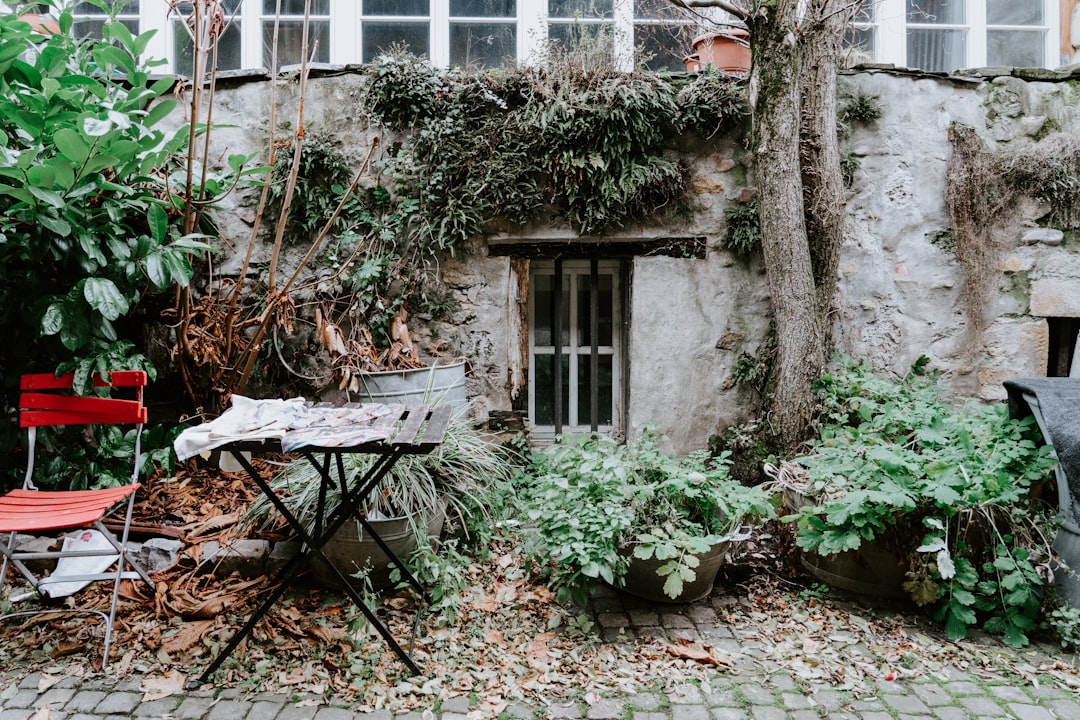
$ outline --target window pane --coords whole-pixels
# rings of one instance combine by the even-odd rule
[[[362,62],[369,63],[382,52],[389,50],[390,46],[396,43],[405,44],[414,55],[424,56],[429,54],[429,26],[428,22],[408,23],[396,23],[364,22],[362,34],[363,52]]]
[[[598,333],[600,346],[612,346],[612,276],[607,274],[598,274]],[[590,280],[589,274],[578,275],[577,330],[578,346],[584,348],[591,346]]]
[[[965,0],[907,0],[907,19],[908,23],[925,24],[963,24],[965,20]]]
[[[872,58],[874,54],[874,49],[875,33],[873,28],[865,28],[849,27],[845,33],[845,39],[844,43],[845,47],[861,52]]]
[[[560,43],[565,47],[573,48],[585,43],[603,42],[606,52],[613,55],[613,38],[608,25],[596,23],[590,24],[579,22],[570,22],[566,23],[549,23],[548,34],[550,40]]]
[[[987,64],[993,66],[1026,67],[1030,68],[1043,67],[1045,60],[1045,33],[1041,31],[1023,31],[989,30],[987,34]]]
[[[240,69],[241,65],[241,42],[239,22],[233,21],[218,43],[218,70],[224,70]],[[192,40],[180,23],[174,21],[173,26],[175,45],[177,49],[174,64],[177,73],[191,77],[193,65],[193,51]]]
[[[614,0],[549,0],[549,16],[555,18],[577,18],[586,19],[609,18],[613,17],[613,10]]]
[[[534,345],[539,346],[553,346],[553,304],[554,276],[546,274],[533,276],[534,326]],[[562,294],[562,346],[566,347],[569,343],[569,277],[564,275]]]
[[[73,13],[77,15],[83,14],[88,15],[101,15],[106,14],[96,4],[89,2],[79,2],[74,5]],[[139,11],[139,0],[114,0],[114,7],[121,7],[121,14],[137,14]]]
[[[667,24],[635,24],[634,29],[634,44],[639,60],[644,60],[643,64],[646,69],[654,71],[662,70],[675,71],[686,70],[681,58],[689,53],[691,38],[685,38],[687,26]]]
[[[76,38],[85,38],[89,37],[97,39],[103,39],[103,27],[105,23],[105,19],[76,19],[73,24],[73,33]],[[133,35],[137,35],[139,31],[139,23],[137,19],[126,19],[117,21],[128,29]]]
[[[303,21],[279,21],[278,26],[278,66],[302,64],[301,52],[303,45]],[[314,46],[314,62],[329,63],[329,22],[325,21],[309,22],[309,33],[308,48],[309,56]],[[272,60],[272,44],[274,32],[274,21],[263,23],[264,66],[269,68]]]
[[[363,15],[414,16],[429,16],[429,0],[363,0]]]
[[[534,391],[534,402],[535,416],[532,421],[539,426],[555,426],[554,379],[553,373],[554,363],[554,355],[537,355],[532,358],[535,364],[534,375],[535,386]],[[562,355],[562,421],[564,425],[569,424],[569,356]]]
[[[450,0],[449,13],[451,17],[516,17],[516,0]]]
[[[1040,0],[1029,0],[1025,2],[1014,0],[987,0],[987,24],[992,25],[1040,25],[1044,22],[1043,17],[1044,3]]]
[[[238,10],[243,0],[223,0],[221,3],[223,11],[229,16],[235,14],[239,17]],[[186,17],[192,14],[194,10],[193,3],[189,2],[180,2],[177,6],[177,13],[174,13],[174,17],[178,12],[181,16]]]
[[[513,63],[516,59],[516,26],[512,24],[478,23],[450,23],[450,62],[451,66],[489,68]]]
[[[282,15],[293,15],[304,16],[305,0],[280,0],[281,6],[280,11]],[[330,12],[329,6],[330,0],[311,0],[310,11],[310,15],[328,15]],[[263,15],[274,15],[277,10],[278,0],[263,0]]]
[[[908,29],[907,34],[907,62],[908,66],[931,71],[947,72],[964,66],[965,62],[966,31],[958,30]]]
[[[635,19],[685,19],[689,16],[684,11],[678,8],[666,0],[634,0],[634,15]]]
[[[611,425],[613,416],[612,387],[613,380],[612,367],[612,356],[598,356],[598,410],[597,425]],[[578,373],[577,424],[588,427],[592,423],[591,412],[591,357],[587,355],[580,355],[578,359]]]

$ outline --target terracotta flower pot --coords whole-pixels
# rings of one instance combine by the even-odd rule
[[[692,43],[698,60],[698,70],[710,64],[722,72],[736,73],[747,73],[751,68],[751,53],[749,45],[749,31],[737,28],[733,28],[722,32],[709,32],[695,38]],[[686,68],[691,72],[689,63]]]

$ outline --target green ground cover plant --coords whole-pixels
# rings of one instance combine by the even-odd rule
[[[584,604],[598,581],[622,586],[631,554],[637,558],[663,561],[656,572],[664,581],[663,593],[675,599],[685,583],[694,580],[698,561],[695,555],[708,550],[743,525],[774,516],[769,494],[759,487],[744,487],[730,478],[727,454],[714,457],[703,451],[680,457],[660,451],[661,438],[647,430],[639,441],[620,444],[606,437],[570,438],[533,454],[531,464],[519,478],[523,509],[536,531],[526,552],[561,600]]]
[[[903,379],[877,378],[865,364],[844,360],[816,386],[822,403],[821,430],[803,455],[794,459],[793,488],[818,501],[783,519],[797,524],[797,545],[804,551],[827,555],[856,549],[875,539],[886,538],[908,563],[906,590],[917,604],[930,607],[951,638],[964,638],[972,626],[1000,635],[1011,645],[1025,646],[1049,595],[1053,510],[1031,499],[1031,487],[1045,480],[1056,462],[1041,439],[1032,419],[1011,420],[1004,404],[988,405],[942,399],[940,377],[919,361]]]

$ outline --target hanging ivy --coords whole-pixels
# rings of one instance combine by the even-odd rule
[[[723,124],[740,120],[747,113],[741,84],[714,71],[686,79],[641,72],[629,73],[574,61],[572,54],[550,58],[540,66],[476,72],[436,68],[405,51],[393,50],[371,64],[361,112],[402,137],[383,167],[394,179],[396,195],[419,204],[411,230],[415,242],[437,248],[451,248],[456,242],[481,234],[489,223],[501,218],[523,225],[551,207],[583,235],[597,235],[640,221],[656,221],[685,205],[687,168],[669,142],[688,129],[710,136]]]

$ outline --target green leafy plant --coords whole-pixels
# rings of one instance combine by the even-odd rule
[[[527,552],[560,598],[584,604],[598,580],[622,586],[631,556],[660,561],[656,574],[664,580],[664,593],[672,598],[678,597],[685,582],[694,580],[698,560],[696,556],[733,534],[740,525],[772,516],[773,509],[765,490],[741,486],[729,478],[727,456],[710,457],[703,451],[681,458],[660,451],[656,434],[646,431],[640,441],[621,445],[606,437],[570,438],[534,454],[531,467],[519,477],[526,514],[536,527],[536,535]]]
[[[1043,480],[1056,463],[1046,447],[1040,447],[1033,419],[1010,420],[1006,407],[951,403],[941,400],[937,374],[928,372],[923,358],[904,379],[896,380],[878,378],[864,365],[845,360],[818,384],[822,410],[821,433],[794,462],[799,470],[788,475],[787,485],[818,501],[783,519],[797,524],[797,545],[805,551],[826,555],[852,550],[878,538],[888,538],[910,567],[904,588],[920,605],[930,605],[951,638],[965,637],[969,627],[977,625],[1015,645],[1027,644],[1027,633],[1034,627],[1047,586],[1050,547],[1042,528],[1048,526],[1046,512],[1029,500],[1030,485]]]
[[[500,217],[524,224],[548,206],[553,206],[583,234],[596,234],[673,209],[685,191],[684,167],[665,150],[665,142],[688,124],[714,131],[718,125],[745,114],[741,90],[730,80],[709,72],[680,88],[663,75],[621,72],[608,65],[581,61],[574,51],[552,46],[544,62],[516,69],[479,72],[435,68],[422,59],[396,48],[372,62],[360,109],[373,120],[404,135],[405,140],[382,166],[394,180],[394,197],[415,199],[421,211],[414,215],[408,228],[411,242],[418,247],[452,248]]]
[[[758,202],[750,201],[725,210],[725,215],[727,226],[724,237],[724,246],[741,257],[749,257],[761,247],[761,235]]]
[[[159,127],[177,103],[166,95],[174,81],[151,77],[154,63],[141,60],[151,34],[133,36],[121,22],[108,21],[102,26],[103,41],[74,39],[71,3],[51,3],[60,32],[46,35],[37,32],[15,12],[0,15],[0,201],[0,327],[8,341],[0,352],[5,391],[13,394],[20,374],[47,369],[75,372],[77,390],[88,393],[93,372],[130,368],[144,368],[154,377],[154,368],[136,349],[134,319],[145,313],[144,299],[166,289],[189,284],[193,271],[189,256],[207,249],[199,234],[184,231],[179,220],[181,202],[174,196],[167,181],[171,159],[186,147],[186,135]],[[17,442],[14,430],[4,431],[0,446],[11,451]],[[102,437],[96,447],[107,448],[112,440]],[[3,474],[14,478],[15,468]]]

